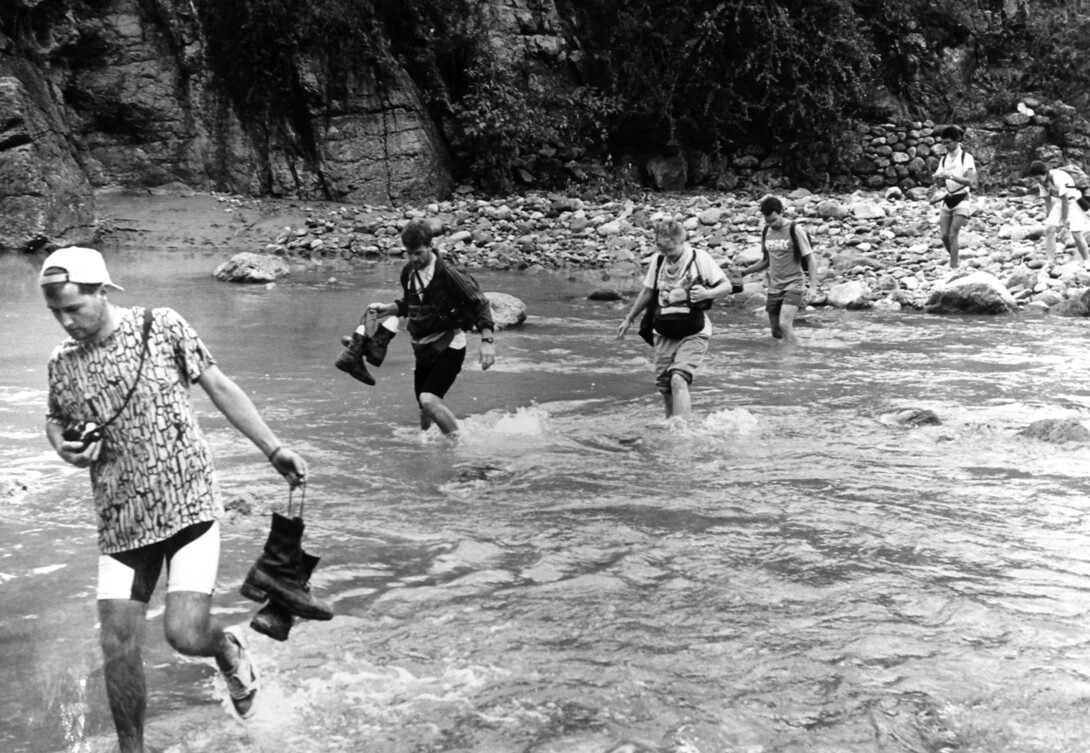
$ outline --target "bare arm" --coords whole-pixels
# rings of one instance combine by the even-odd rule
[[[741,273],[743,277],[762,271],[768,268],[769,264],[769,259],[766,254],[762,259],[762,260],[743,269]]]
[[[810,240],[809,233],[801,231],[797,233],[797,241],[802,259],[808,261],[803,266],[809,277],[811,295],[816,295],[818,288],[818,282],[817,273],[818,261],[817,256],[813,253],[813,249]]]
[[[690,300],[696,302],[708,300],[714,300],[731,293],[733,286],[731,282],[728,278],[724,277],[722,281],[716,285],[710,288],[702,285],[696,285],[691,288],[690,293]]]
[[[617,330],[617,340],[623,340],[626,332],[630,325],[649,304],[656,290],[644,286],[638,295],[629,314],[623,319]]]
[[[265,454],[274,468],[286,478],[291,485],[295,486],[305,481],[307,470],[306,462],[296,453],[282,446],[276,436],[260,415],[251,399],[237,384],[213,364],[202,372],[197,381],[224,416]]]

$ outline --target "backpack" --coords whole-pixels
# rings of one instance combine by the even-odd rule
[[[791,221],[789,231],[795,255],[795,261],[801,266],[804,271],[809,271],[810,265],[808,258],[802,255],[799,245],[795,221]],[[768,262],[769,256],[765,245],[765,241],[770,227],[766,224],[762,232],[761,246],[764,259]],[[810,240],[810,235],[803,230],[808,240]],[[813,253],[813,246],[811,241],[811,249]]]
[[[1085,211],[1090,209],[1090,199],[1087,198],[1087,193],[1090,192],[1090,178],[1080,165],[1074,163],[1070,163],[1059,168],[1071,177],[1075,187],[1079,190],[1080,196],[1076,201],[1080,207]]]
[[[1057,168],[1067,173],[1072,179],[1076,188],[1080,189],[1081,192],[1086,193],[1090,188],[1090,178],[1080,165],[1072,163]]]

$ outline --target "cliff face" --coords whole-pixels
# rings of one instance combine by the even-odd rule
[[[363,66],[332,102],[324,93],[330,89],[317,73],[304,81],[319,153],[305,160],[283,142],[289,135],[262,135],[260,127],[241,123],[230,100],[214,84],[205,59],[206,41],[192,3],[187,0],[110,0],[94,3],[77,0],[5,0],[15,5],[7,24],[19,33],[19,41],[0,35],[0,216],[0,250],[86,240],[94,233],[93,189],[104,186],[153,187],[179,181],[195,189],[336,199],[366,203],[390,203],[443,195],[451,189],[449,162],[443,142],[416,86],[405,72],[387,66],[382,77]]]
[[[293,112],[275,123],[246,111],[246,90],[231,89],[231,46],[224,66],[222,33],[216,48],[200,10],[221,7],[203,0],[3,0],[0,4],[0,217],[0,251],[90,240],[95,230],[94,189],[111,185],[151,188],[177,183],[202,190],[387,204],[445,197],[452,191],[451,108],[458,76],[391,44],[386,24],[401,22],[394,9],[375,3],[386,16],[363,32],[367,54],[338,69],[328,63],[337,40],[291,53]],[[974,41],[999,28],[999,19],[1068,16],[1073,23],[1082,11],[1081,0],[967,0],[949,4],[964,14],[964,29],[922,24],[896,41],[910,99],[886,91],[876,93],[875,123],[933,120],[976,126],[973,147],[1018,165],[1054,143],[1077,159],[1090,139],[1090,124],[1061,104],[1032,116],[1005,117],[987,93],[1007,88],[1004,106],[1013,108],[1023,76],[1016,63],[983,72]],[[601,32],[590,24],[609,25],[610,18],[583,19],[568,0],[434,0],[449,18],[464,12],[479,18],[481,38],[500,65],[532,70],[533,81],[548,79],[555,86],[601,78]],[[790,184],[779,168],[781,156],[742,148],[735,154],[688,153],[616,155],[626,175],[668,190],[703,184],[729,189],[742,184],[777,188]],[[930,168],[911,130],[880,125],[859,131],[859,152],[831,177],[873,187],[929,180]],[[586,171],[571,156],[541,151],[529,158],[570,171],[573,180],[585,179]],[[428,28],[400,30],[419,50],[429,47]],[[417,12],[435,11],[426,0],[403,0]],[[983,74],[992,79],[988,90],[976,85]],[[1072,91],[1073,105],[1090,107]],[[1009,176],[992,173],[998,183]]]

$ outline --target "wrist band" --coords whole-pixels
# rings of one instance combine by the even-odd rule
[[[267,458],[271,464],[274,457],[283,449],[282,445],[277,445],[269,454],[268,452]]]

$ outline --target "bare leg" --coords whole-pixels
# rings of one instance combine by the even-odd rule
[[[783,339],[783,334],[780,326],[779,313],[777,312],[768,312],[768,316],[770,324],[772,337],[776,339]]]
[[[181,654],[189,656],[214,657],[221,670],[229,670],[238,663],[238,651],[233,642],[226,640],[221,626],[210,616],[211,595],[197,592],[177,591],[166,595],[165,633],[168,643]]]
[[[942,235],[942,240],[945,247],[948,252],[950,261],[950,268],[957,269],[959,262],[959,238],[960,230],[967,221],[967,217],[956,215],[948,217],[944,217],[940,219],[940,231]]]
[[[1051,265],[1055,260],[1055,251],[1057,228],[1050,225],[1046,227],[1045,243],[1046,255],[1046,259]]]
[[[144,753],[144,723],[146,711],[146,683],[142,660],[142,646],[144,641],[147,605],[136,601],[124,600],[100,600],[98,606],[101,627],[100,642],[104,657],[104,674],[108,698],[117,733],[121,753]]]
[[[666,396],[668,402],[667,417],[678,417],[688,421],[691,415],[691,400],[688,381],[678,373],[672,373],[670,381],[671,393]]]
[[[789,346],[798,345],[798,340],[794,330],[794,320],[798,311],[798,306],[784,303],[779,313],[779,327],[783,334],[784,343]]]
[[[458,422],[453,413],[449,410],[438,396],[426,392],[420,394],[419,401],[423,423],[425,413],[430,420],[436,424],[445,435],[449,435],[458,432]]]
[[[1090,256],[1090,251],[1088,249],[1085,231],[1081,231],[1079,232],[1072,232],[1076,247],[1081,259],[1086,262]]]

